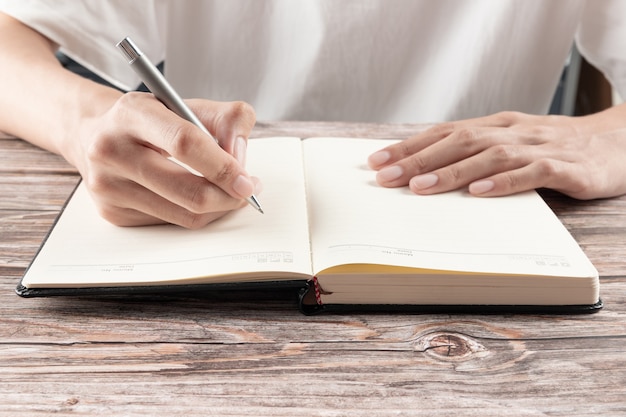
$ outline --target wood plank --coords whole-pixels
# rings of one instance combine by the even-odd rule
[[[492,377],[493,372],[454,372],[451,366],[440,366],[425,372],[422,364],[403,360],[400,367],[394,363],[395,355],[391,354],[388,365],[373,370],[360,368],[351,373],[343,368],[331,371],[332,363],[321,369],[287,369],[290,376],[235,368],[230,373],[194,373],[175,369],[139,369],[131,374],[117,373],[115,366],[106,365],[108,372],[75,375],[82,381],[59,379],[53,369],[47,376],[50,382],[47,387],[25,383],[7,385],[14,392],[29,392],[28,401],[16,394],[6,395],[0,392],[10,405],[4,407],[12,416],[57,414],[66,415],[93,415],[98,414],[132,416],[169,414],[174,415],[203,416],[209,415],[228,416],[412,416],[417,415],[440,416],[458,415],[477,416],[556,416],[623,415],[624,407],[621,398],[615,396],[599,399],[592,394],[611,387],[609,381],[597,385],[581,379],[579,389],[563,390],[578,373],[561,358],[566,352],[559,351],[546,355],[535,355],[527,360],[566,366],[566,370],[557,378],[548,378],[550,368],[530,370],[524,369],[525,360],[518,367],[501,371],[502,379]],[[617,377],[616,382],[625,382],[608,369],[607,378]],[[317,353],[332,355],[333,351]],[[365,359],[362,355],[351,360]]]
[[[7,174],[0,174],[0,189],[3,193],[0,203],[0,210],[49,211],[60,211],[68,197],[79,181],[79,177],[75,174],[67,175],[52,174],[48,175],[39,173],[33,174],[5,173]]]
[[[337,409],[345,410],[340,415],[395,415],[399,412],[410,414],[416,405],[430,414],[431,408],[470,415],[482,409],[481,415],[588,415],[592,410],[606,416],[623,410],[624,402],[620,395],[626,382],[626,358],[622,353],[624,336],[554,338],[546,337],[523,339],[515,330],[515,318],[504,326],[494,326],[489,320],[420,316],[412,319],[411,326],[403,316],[399,322],[390,317],[350,317],[317,319],[313,326],[298,329],[288,320],[275,332],[276,319],[218,325],[221,319],[232,320],[234,311],[225,316],[206,315],[194,339],[184,343],[172,342],[166,335],[161,342],[147,342],[139,337],[151,331],[142,327],[135,329],[135,340],[27,344],[13,343],[0,345],[0,373],[5,376],[0,390],[5,410],[18,415],[31,415],[32,411],[85,413],[104,410],[111,415],[155,414],[164,406],[171,413],[184,412],[190,415],[206,415],[206,408],[221,415],[288,415],[298,410],[310,410],[304,415],[327,415]],[[233,338],[228,342],[212,338],[223,331]],[[159,328],[177,327],[179,321],[162,321]],[[24,404],[23,392],[29,392],[29,401]],[[264,331],[272,334],[272,339],[263,338]],[[260,329],[260,333],[241,330]],[[119,327],[113,321],[108,328]]]
[[[373,138],[390,139],[403,139],[415,135],[432,125],[422,124],[383,124],[361,123],[333,122],[280,121],[258,121],[250,136],[254,138],[263,137],[288,136],[293,136],[305,138],[314,136],[341,137]]]
[[[13,137],[0,137],[0,176],[9,173],[54,173],[77,174],[76,170],[60,156],[48,152],[29,143]]]
[[[45,211],[41,210],[18,211],[6,210],[0,210],[0,267],[5,266],[22,269],[26,268],[34,256],[57,216],[58,210]]]
[[[326,415],[336,409],[343,409],[342,415],[357,415],[369,409],[368,415],[396,415],[417,406],[430,411],[431,406],[471,416],[481,407],[484,415],[589,415],[591,403],[595,411],[606,416],[622,410],[626,373],[626,358],[623,354],[626,280],[608,283],[610,298],[606,311],[590,316],[498,316],[394,315],[386,314],[303,317],[284,302],[270,300],[252,309],[237,299],[221,300],[213,298],[114,300],[90,299],[41,299],[1,304],[14,306],[0,317],[0,373],[3,377],[0,409],[17,416],[40,412],[91,413],[104,410],[111,415],[152,415],[164,406],[171,412],[183,411],[191,415],[205,415],[207,407],[236,415],[284,415],[315,406],[315,412],[304,415]],[[175,393],[175,403],[168,402],[163,394],[154,399],[154,393]],[[22,393],[30,394],[26,404]]]

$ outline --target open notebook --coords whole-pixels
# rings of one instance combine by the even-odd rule
[[[265,287],[288,282],[302,287],[300,308],[307,313],[337,307],[375,306],[382,308],[427,306],[436,309],[467,307],[476,311],[501,310],[591,311],[600,308],[598,273],[576,242],[535,191],[501,198],[475,198],[463,191],[421,197],[404,188],[389,189],[376,185],[374,173],[366,167],[367,155],[391,143],[385,140],[334,138],[277,138],[250,140],[247,170],[263,180],[263,192],[258,196],[266,213],[262,215],[247,205],[200,230],[188,230],[172,225],[126,228],[115,227],[100,218],[83,184],[78,186],[16,289],[24,297],[89,293],[131,293],[139,291],[175,291],[189,286],[211,288]]]

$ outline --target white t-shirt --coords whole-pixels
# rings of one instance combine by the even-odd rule
[[[626,97],[626,0],[227,0],[185,1],[149,0],[0,0],[0,8],[43,33],[61,46],[68,55],[115,84],[130,90],[139,82],[114,45],[127,35],[155,62],[165,59],[165,74],[184,97],[202,97],[218,100],[244,100],[254,105],[259,120],[327,120],[393,122],[433,122],[485,115],[507,109],[539,114],[546,112],[575,37],[581,52],[609,78],[621,94]]]

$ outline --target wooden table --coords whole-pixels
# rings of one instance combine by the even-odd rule
[[[76,171],[59,158],[15,138],[1,138],[0,147],[0,416],[34,416],[54,414],[124,416],[154,415],[339,416],[477,415],[512,416],[626,416],[626,197],[588,202],[575,201],[547,191],[544,196],[599,270],[605,308],[597,314],[565,316],[516,315],[358,314],[303,316],[296,309],[292,295],[280,291],[256,295],[224,293],[187,297],[79,298],[21,299],[13,290],[78,178]],[[254,135],[405,137],[421,127],[405,125],[366,125],[302,123],[259,123]]]

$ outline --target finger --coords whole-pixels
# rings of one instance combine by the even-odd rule
[[[368,161],[370,168],[377,170],[406,158],[429,147],[456,132],[462,131],[461,136],[465,136],[481,128],[504,128],[512,126],[519,123],[527,116],[517,112],[502,112],[482,117],[451,122],[441,123],[427,129],[420,133],[405,140],[389,146],[382,149],[369,156]]]
[[[240,207],[242,200],[232,197],[203,177],[195,175],[182,167],[172,162],[153,150],[141,145],[131,144],[122,147],[122,151],[110,158],[111,169],[117,176],[126,178],[168,201],[189,211],[197,214],[231,210]],[[101,190],[102,195],[117,190]],[[141,210],[143,207],[134,207]]]
[[[592,198],[596,196],[584,194],[590,189],[590,180],[579,164],[553,159],[541,159],[514,170],[502,172],[492,176],[474,182],[469,185],[469,192],[474,195],[488,197],[502,196],[539,188],[550,188],[575,198]]]
[[[228,213],[228,211],[216,211],[208,213],[196,213],[185,209],[131,181],[124,181],[112,185],[111,189],[104,193],[96,191],[93,195],[102,217],[114,224],[120,226],[138,226],[167,223],[174,224],[191,229],[196,229],[204,226]],[[127,198],[132,195],[132,200]]]
[[[461,188],[477,180],[491,176],[497,173],[513,170],[530,164],[536,151],[533,147],[516,145],[504,145],[500,144],[491,147],[477,154],[428,173],[415,176],[410,179],[409,186],[412,191],[419,194],[435,194]]]
[[[502,147],[515,141],[515,136],[507,129],[482,128],[478,129],[463,128],[452,133],[447,137],[422,150],[378,171],[376,177],[378,184],[389,187],[405,186],[414,177],[425,174],[430,174],[443,167],[447,167],[437,174],[443,177],[441,182],[433,183],[434,177],[430,175],[424,179],[431,179],[422,183],[418,181],[421,190],[438,184],[440,191],[446,188],[456,186],[466,178],[468,172],[475,168],[481,170],[486,168],[470,157],[482,153],[487,153],[481,157],[487,159],[494,149],[496,158]],[[503,162],[493,159],[486,162],[499,164]],[[468,167],[467,160],[471,161]]]
[[[435,126],[427,130],[409,138],[388,146],[372,154],[368,158],[368,165],[371,169],[378,170],[403,159],[420,151],[448,136],[452,131],[452,123],[448,123]]]

